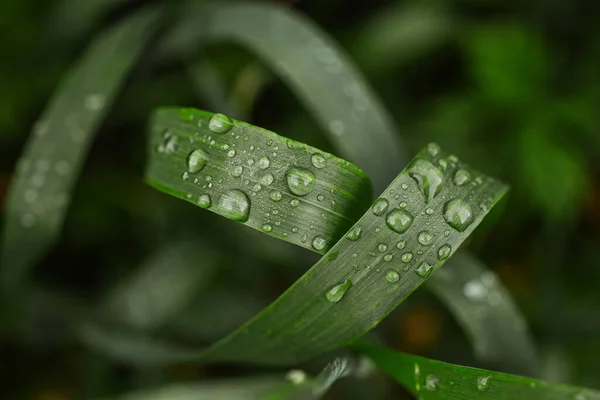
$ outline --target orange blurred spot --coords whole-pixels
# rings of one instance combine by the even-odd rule
[[[525,297],[532,294],[533,287],[532,286],[532,281],[530,271],[530,267],[526,265],[506,264],[501,264],[496,270],[499,277],[502,282],[511,293],[519,297]]]
[[[433,308],[423,305],[411,308],[403,319],[401,323],[399,335],[399,347],[404,350],[415,352],[420,352],[428,350],[437,342],[440,337],[442,329],[442,323],[440,315]]]

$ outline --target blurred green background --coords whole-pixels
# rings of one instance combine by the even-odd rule
[[[373,86],[396,121],[412,155],[432,140],[484,172],[508,182],[512,191],[474,235],[468,247],[503,280],[525,314],[540,350],[542,379],[600,388],[600,143],[597,107],[600,103],[600,34],[591,2],[468,0],[452,1],[344,0],[303,0],[284,3],[302,12],[337,40]],[[240,376],[265,372],[263,368],[234,366],[173,368],[140,370],[122,365],[81,345],[75,338],[72,323],[102,302],[104,312],[111,314],[111,306],[102,300],[141,268],[145,271],[143,298],[129,299],[130,309],[119,312],[125,323],[205,346],[230,331],[277,297],[315,261],[316,256],[155,191],[143,183],[146,121],[152,108],[161,105],[192,106],[218,112],[224,103],[246,121],[334,153],[334,149],[292,92],[252,55],[237,46],[221,44],[203,49],[199,55],[212,73],[203,74],[204,89],[196,87],[184,63],[150,58],[135,69],[102,127],[78,184],[60,242],[35,269],[35,295],[28,310],[26,331],[0,335],[0,399],[66,400],[109,395],[170,382]],[[0,80],[0,208],[17,159],[35,123],[62,78],[93,36],[149,2],[120,0],[37,1],[5,0],[0,8],[1,53]],[[417,291],[377,329],[391,347],[451,362],[482,367],[472,355],[468,341],[445,307],[426,290]],[[326,398],[360,398],[365,389],[373,399],[400,398],[401,388],[378,375],[366,383],[339,383]],[[194,298],[182,298],[168,309],[160,306],[188,280]],[[212,86],[224,85],[227,97],[221,98]],[[203,263],[202,276],[189,276]],[[207,100],[206,91],[215,95]]]

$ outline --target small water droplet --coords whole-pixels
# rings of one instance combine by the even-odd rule
[[[230,159],[231,158],[235,157],[236,153],[236,150],[234,149],[232,149],[228,151],[227,155]]]
[[[298,231],[298,227],[294,227],[290,230],[294,233],[297,233]]]
[[[473,301],[482,301],[487,297],[488,293],[488,289],[477,279],[472,279],[464,284],[463,288],[463,292],[464,296]]]
[[[387,251],[388,248],[387,245],[386,245],[382,243],[378,245],[378,251],[382,253],[386,251]]]
[[[266,157],[260,157],[257,164],[259,168],[264,169],[268,168],[270,164],[270,160]]]
[[[258,192],[262,189],[262,186],[260,184],[256,183],[255,183],[252,188],[253,191]]]
[[[197,149],[188,154],[187,161],[187,166],[188,172],[194,174],[200,172],[207,164],[209,159],[209,155],[201,149]]]
[[[429,143],[428,146],[428,151],[430,154],[430,155],[434,157],[438,155],[441,149],[440,150],[440,146],[435,143]]]
[[[461,186],[467,183],[471,178],[471,176],[469,172],[462,168],[457,170],[453,178],[453,181],[456,185]]]
[[[386,280],[391,283],[395,283],[399,281],[400,277],[400,275],[395,271],[391,270],[386,273]]]
[[[243,173],[243,167],[241,166],[236,166],[232,169],[231,174],[232,176],[236,177],[240,177]]]
[[[307,377],[306,373],[304,371],[295,369],[297,370],[290,370],[286,375],[286,380],[290,381],[291,383],[295,385],[299,385],[305,382]]]
[[[440,383],[440,379],[436,376],[432,374],[428,374],[426,378],[425,383],[425,389],[429,390],[430,391],[436,391],[439,389]]]
[[[448,164],[446,160],[444,159],[439,159],[438,161],[438,165],[445,171],[447,168]]]
[[[407,207],[408,206],[407,202],[403,201],[399,204],[399,207],[403,209]]]
[[[434,211],[432,208],[428,208],[425,210],[426,214],[431,215],[435,212]]]
[[[490,376],[482,376],[477,378],[477,386],[478,390],[483,392],[486,391],[490,388],[492,381],[492,377]]]
[[[422,245],[426,246],[431,244],[433,240],[433,235],[428,231],[423,231],[419,233],[418,238],[418,242]]]
[[[272,175],[270,174],[265,174],[267,175],[263,175],[260,179],[260,182],[264,185],[268,186],[269,185],[273,182],[274,179]]]
[[[209,208],[212,204],[212,202],[210,197],[208,194],[204,194],[199,196],[197,203],[201,208]]]
[[[450,201],[445,205],[444,210],[444,219],[451,227],[460,232],[464,231],[470,226],[473,221],[473,214],[471,208],[468,203],[461,199],[455,199]]]
[[[310,171],[298,168],[290,168],[286,173],[287,180],[288,186],[291,192],[299,196],[304,196],[311,192],[314,188],[316,183],[316,178]]]
[[[334,286],[326,292],[326,297],[329,302],[336,303],[340,301],[343,297],[347,291],[352,285],[352,280],[347,279],[342,282]]]
[[[297,207],[299,204],[299,200],[297,199],[294,199],[290,200],[289,204],[293,207]]]
[[[360,238],[362,233],[362,229],[361,226],[355,226],[350,230],[346,236],[349,240],[355,241],[359,239]]]
[[[408,189],[408,185],[406,183],[402,183],[404,184],[401,184],[401,188],[404,190],[407,190]]]
[[[388,262],[392,260],[393,259],[393,255],[391,254],[387,254],[383,257],[384,261]]]
[[[413,221],[413,217],[408,211],[399,209],[395,209],[389,213],[386,218],[386,225],[392,230],[398,233],[403,233],[407,231],[411,225]]]
[[[411,162],[407,168],[409,176],[413,178],[417,183],[419,189],[423,195],[426,203],[436,197],[442,189],[444,185],[444,175],[436,166],[429,161],[422,159],[416,159]]]
[[[444,236],[447,237],[449,236],[450,232],[449,228],[448,230],[447,228],[444,232]]]
[[[265,224],[262,226],[262,230],[265,232],[271,232],[272,230],[272,226],[268,224]]]
[[[250,158],[245,162],[250,166],[252,166],[255,162],[256,161],[252,158]]]
[[[318,153],[314,153],[311,157],[311,162],[314,167],[320,169],[324,168],[327,164],[327,160],[326,159],[322,154]]]
[[[374,203],[372,207],[372,210],[373,214],[377,216],[381,216],[387,209],[389,205],[389,203],[387,199],[383,198],[378,198]]]
[[[272,193],[271,191],[270,198],[274,201],[280,201],[282,199],[282,195],[281,192],[277,191],[273,191]]]
[[[406,252],[402,254],[401,257],[402,262],[407,263],[408,263],[412,260],[413,256],[411,252]]]
[[[451,253],[452,249],[450,245],[446,244],[441,246],[440,246],[438,250],[438,259],[441,261],[448,259]]]
[[[182,175],[182,180],[185,181],[189,180],[189,174],[188,172],[184,172]]]
[[[321,194],[318,194],[320,195],[317,195],[317,199],[318,201],[322,201],[326,198]]]
[[[426,261],[423,261],[415,271],[418,275],[422,277],[426,277],[430,274],[433,269],[433,266],[429,265]]]
[[[396,243],[396,248],[400,250],[404,249],[406,245],[406,240],[401,240]]]
[[[250,201],[247,195],[243,191],[236,189],[225,191],[219,198],[217,204],[218,210],[220,214],[230,219],[245,223],[249,218],[250,206]]]
[[[233,121],[226,115],[217,113],[210,118],[208,126],[211,131],[217,133],[226,133],[232,129],[233,125]]]
[[[314,237],[312,243],[311,243],[313,248],[318,251],[320,251],[326,248],[327,244],[327,242],[325,238],[319,235],[318,235]]]
[[[307,234],[303,234],[301,237],[301,242],[304,243],[306,242],[308,238]]]

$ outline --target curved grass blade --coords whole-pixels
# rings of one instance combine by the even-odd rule
[[[381,176],[381,160],[393,160],[394,164],[385,166],[395,172],[407,163],[400,146],[400,138],[396,135],[391,119],[360,75],[335,43],[323,32],[311,22],[286,7],[270,3],[231,1],[222,1],[202,4],[191,3],[184,9],[182,18],[173,30],[159,46],[158,57],[176,54],[182,55],[193,54],[193,49],[201,42],[233,40],[242,44],[260,56],[294,91],[322,126],[326,127],[334,144],[353,162],[370,176],[378,192],[384,189],[391,179],[388,173]],[[365,140],[366,132],[370,136]]]
[[[372,359],[378,367],[386,372],[413,394],[420,399],[426,400],[449,399],[472,399],[483,398],[492,400],[519,399],[571,400],[600,400],[600,392],[593,390],[564,385],[550,383],[523,377],[474,368],[450,364],[425,358],[397,352],[362,342],[353,346],[361,353]]]
[[[396,128],[379,100],[350,62],[327,35],[291,9],[269,4],[236,1],[228,2],[224,1],[208,5],[192,5],[175,29],[160,46],[159,56],[165,53],[189,54],[199,41],[233,40],[254,51],[298,94],[344,157],[361,167],[371,177],[376,194],[380,193],[394,177],[395,171],[405,166],[405,151]],[[488,338],[497,336],[495,324],[480,325],[480,318],[470,313],[472,306],[457,313],[464,304],[463,297],[449,294],[459,292],[463,287],[457,286],[442,293],[437,290],[444,284],[437,276],[433,276],[432,292],[449,304],[450,310],[455,313],[468,335],[473,339],[477,354],[485,361],[496,362],[498,354],[516,355],[510,362],[512,369],[534,373],[536,363],[535,358],[525,361],[519,352],[528,346],[527,354],[534,354],[535,350],[526,331],[510,331],[511,341],[496,342],[492,348]],[[404,10],[409,14],[419,15],[426,23],[426,30],[432,43],[444,36],[450,22],[436,12],[413,5]],[[497,308],[487,307],[488,322],[505,316],[496,315],[496,309],[513,310],[512,320],[521,318],[519,311],[510,304]],[[453,268],[458,276],[472,276],[474,266],[454,263]],[[365,33],[381,38],[378,28],[372,28]],[[380,19],[387,24],[396,16]]]
[[[84,333],[88,341],[123,359],[136,363],[138,354],[147,363],[161,363],[179,361],[227,361],[270,364],[287,364],[300,362],[347,344],[374,327],[413,291],[421,285],[454,252],[506,190],[505,186],[472,170],[472,181],[455,183],[451,177],[466,168],[455,157],[449,156],[432,144],[418,155],[353,227],[346,237],[336,243],[327,254],[277,300],[245,325],[203,352],[156,343],[152,338],[134,338],[122,330],[103,331],[89,325]],[[177,168],[184,164],[187,153],[167,159]],[[132,343],[139,348],[129,348],[126,353],[114,347],[115,343]],[[239,129],[250,129],[249,125],[235,122],[231,128],[236,136]],[[210,171],[213,180],[225,179],[226,171]],[[273,172],[277,180],[284,179],[286,168]],[[290,214],[291,222],[299,223],[305,218],[302,214],[295,216]],[[163,156],[152,147],[150,159]],[[203,188],[210,197],[213,187]],[[197,176],[206,182],[204,170]],[[264,132],[265,138],[272,138],[272,133]],[[279,152],[292,151],[286,147]],[[170,182],[178,187],[179,181]],[[157,137],[163,138],[160,129]]]
[[[156,188],[271,235],[307,248],[312,248],[322,253],[328,250],[333,243],[330,238],[339,238],[368,207],[370,198],[370,182],[362,171],[345,161],[311,147],[239,121],[235,121],[221,114],[213,114],[192,109],[165,109],[157,110],[153,119],[149,161],[146,172],[146,180]]]
[[[503,367],[517,373],[536,374],[537,356],[524,319],[520,314],[509,293],[493,272],[484,268],[475,258],[463,252],[455,255],[448,261],[448,265],[436,275],[436,279],[431,279],[428,284],[433,288],[436,294],[451,310],[461,325],[472,327],[466,330],[475,348],[475,356],[497,367]]]
[[[40,258],[57,240],[69,203],[72,190],[92,141],[93,135],[127,74],[158,27],[160,8],[153,7],[145,9],[101,35],[86,52],[53,96],[53,100],[35,126],[33,135],[28,142],[10,186],[6,207],[0,250],[0,291],[9,305],[12,297],[23,290],[23,286],[29,271]]]

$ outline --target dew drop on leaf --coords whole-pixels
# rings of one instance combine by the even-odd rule
[[[397,271],[391,270],[386,273],[386,280],[391,283],[395,283],[399,281],[400,277],[400,276]]]
[[[361,238],[362,230],[361,226],[355,226],[350,230],[346,236],[349,240],[355,241]]]
[[[438,195],[442,189],[444,184],[444,175],[436,166],[429,161],[422,159],[417,159],[412,161],[407,168],[409,176],[415,180],[419,189],[423,195],[426,203],[427,203]]]
[[[327,242],[324,237],[318,235],[314,237],[312,243],[311,243],[313,248],[316,250],[320,251],[324,249],[327,245]]]
[[[262,227],[262,230],[267,233],[272,231],[272,226],[268,224],[264,224]]]
[[[402,254],[401,257],[402,262],[407,263],[411,261],[413,257],[412,253],[410,252],[406,252]]]
[[[273,191],[272,193],[271,191],[270,198],[274,201],[280,201],[282,199],[282,195],[281,192],[277,191]]]
[[[452,249],[450,245],[446,244],[441,246],[440,246],[438,250],[438,259],[441,261],[448,259],[451,253]]]
[[[233,126],[233,122],[227,115],[217,113],[210,118],[208,126],[211,131],[217,133],[225,133],[231,130]]]
[[[320,169],[326,167],[327,163],[327,161],[323,155],[319,153],[314,153],[311,157],[311,162],[314,167]]]
[[[486,391],[490,388],[492,380],[492,376],[482,376],[477,378],[477,387],[479,391]]]
[[[236,189],[225,191],[219,198],[217,204],[218,212],[222,215],[230,219],[241,222],[245,222],[249,219],[250,205],[250,201],[247,195],[243,191]]]
[[[386,218],[386,225],[392,230],[398,233],[403,233],[407,231],[411,225],[413,221],[413,217],[408,211],[399,209],[395,209],[389,213]]]
[[[445,220],[451,227],[460,232],[464,231],[470,226],[473,221],[473,213],[468,203],[461,199],[455,199],[446,203],[444,207],[444,211],[443,215]]]
[[[199,196],[197,203],[201,208],[209,208],[212,204],[212,202],[210,197],[208,194],[204,194]]]
[[[430,391],[436,391],[439,389],[440,383],[440,379],[436,376],[432,374],[430,374],[426,376],[425,384],[424,388]]]
[[[467,183],[468,183],[471,178],[471,176],[469,172],[464,169],[460,168],[462,169],[457,170],[453,178],[453,182],[458,186],[461,186]]]
[[[268,168],[270,164],[270,160],[266,157],[262,157],[258,160],[257,164],[259,168],[264,169]]]
[[[372,207],[372,211],[374,215],[379,216],[381,216],[387,209],[389,205],[389,203],[387,199],[383,198],[378,198],[374,203]]]
[[[347,279],[342,282],[334,286],[326,292],[326,297],[328,301],[332,303],[336,303],[340,301],[343,297],[347,291],[352,285],[352,280]]]
[[[382,243],[378,245],[378,251],[382,253],[386,251],[387,251],[388,246]]]
[[[422,277],[426,277],[430,274],[433,269],[433,266],[429,265],[426,261],[423,261],[416,269],[415,271],[418,275]]]
[[[418,242],[422,245],[426,246],[431,244],[433,240],[433,235],[428,231],[423,231],[419,233],[418,238]]]
[[[316,183],[316,179],[314,175],[309,171],[304,169],[296,168],[290,168],[286,173],[287,182],[290,190],[293,194],[300,196],[304,196],[311,192],[314,188]]]
[[[194,174],[199,172],[208,164],[209,157],[207,153],[201,149],[196,149],[189,153],[186,161],[187,163],[187,168],[189,172]]]

